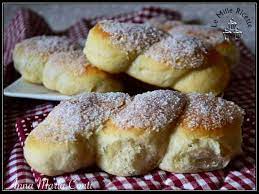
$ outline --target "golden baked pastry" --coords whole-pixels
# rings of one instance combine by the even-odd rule
[[[156,42],[160,41],[164,34],[163,32],[149,25],[141,24],[125,23],[121,23],[113,21],[104,20],[99,22],[98,24],[91,29],[88,35],[84,51],[88,59],[92,64],[101,69],[111,73],[116,73],[125,72],[130,65],[133,61],[142,51],[150,46]]]
[[[227,85],[229,81],[230,71],[228,66],[220,55],[212,51],[208,53],[205,46],[198,39],[177,34],[173,38],[169,36],[169,37],[153,45],[147,50],[143,54],[139,55],[126,72],[133,77],[157,86],[172,88],[185,93],[192,92],[206,93],[211,92],[216,95],[221,93]]]
[[[122,91],[123,87],[122,83],[112,75],[108,73],[98,69],[90,64],[81,50],[74,51],[70,51],[55,53],[50,56],[48,61],[45,66],[43,72],[43,84],[46,88],[57,91],[63,94],[68,95],[73,95],[78,94],[84,92],[101,92]]]
[[[210,49],[214,49],[219,52],[222,56],[224,56],[228,64],[232,67],[238,64],[238,63],[240,59],[240,52],[238,48],[235,44],[231,39],[225,39],[222,32],[224,31],[219,28],[214,28],[203,25],[191,24],[185,24],[184,22],[175,20],[168,20],[167,18],[163,17],[158,17],[147,21],[147,23],[153,26],[172,34],[178,33],[187,35],[195,37],[201,39]]]
[[[31,38],[27,39],[15,45],[13,53],[13,60],[15,69],[21,74],[23,79],[29,82],[38,84],[42,84],[42,73],[45,65],[51,55],[58,52],[76,50],[81,47],[77,44],[72,42],[65,37],[51,36],[38,36]]]
[[[223,56],[228,64],[232,67],[238,64],[238,63],[240,59],[240,52],[238,48],[232,40],[226,40],[224,37],[221,29],[217,28],[208,27],[203,25],[196,25],[181,24],[173,26],[172,27],[168,32],[173,35],[177,33],[184,34],[189,36],[196,37],[200,39],[206,44],[209,49],[215,49],[219,54]]]
[[[157,167],[165,153],[167,147],[171,129],[173,128],[184,107],[185,103],[184,95],[179,93],[168,90],[162,91],[158,90],[137,95],[113,118],[111,118],[97,134],[97,165],[106,172],[120,176],[127,176],[143,174],[147,173]]]
[[[84,52],[91,63],[95,66],[107,72],[114,73],[125,72],[131,76],[147,83],[162,87],[172,88],[186,93],[191,92],[195,92],[206,93],[211,92],[216,95],[220,94],[228,84],[230,75],[230,68],[225,58],[214,49],[211,49],[209,44],[199,37],[193,36],[183,33],[175,33],[169,34],[147,24],[131,24],[105,20],[100,22],[90,30],[85,46]],[[175,26],[171,30],[183,25],[179,23],[171,26]]]
[[[187,107],[181,116],[176,127],[171,135],[169,145],[165,155],[158,168],[171,172],[180,173],[193,173],[221,169],[227,166],[227,165],[234,156],[241,153],[242,133],[241,128],[243,120],[243,110],[233,103],[234,102],[224,100],[221,98],[217,98],[210,94],[202,94],[192,93],[187,95],[188,99]]]
[[[130,97],[123,93],[86,93],[62,102],[53,109],[44,121],[39,124],[29,135],[25,141],[24,152],[26,160],[32,168],[41,173],[51,176],[59,175],[68,172],[72,172],[78,169],[88,167],[95,163],[102,169],[111,174],[121,176],[129,176],[145,174],[157,167],[170,172],[187,173],[205,171],[224,168],[232,158],[241,152],[241,127],[243,119],[243,110],[233,103],[210,94],[201,94],[195,93],[185,94],[170,90],[157,90]]]
[[[89,166],[95,162],[96,150],[96,131],[103,126],[106,121],[112,116],[119,112],[129,98],[128,94],[120,93],[87,93],[62,102],[51,111],[46,119],[42,122],[30,133],[25,142],[24,151],[24,155],[29,165],[39,172],[51,176],[62,174],[66,172],[72,172],[80,168]]]

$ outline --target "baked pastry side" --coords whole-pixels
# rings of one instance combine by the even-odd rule
[[[162,169],[170,172],[181,173],[194,173],[225,168],[232,158],[241,153],[242,133],[241,128],[243,120],[243,110],[232,102],[224,100],[216,97],[211,94],[204,94],[192,93],[187,95],[188,97],[188,101],[187,106],[170,138],[170,142],[165,155],[159,166]]]
[[[72,172],[81,168],[87,167],[95,163],[96,151],[96,137],[95,132],[98,128],[102,128],[104,124],[110,117],[118,112],[122,108],[129,98],[128,94],[120,93],[86,93],[84,94],[62,102],[54,108],[44,121],[39,124],[28,136],[26,139],[24,149],[24,155],[26,160],[31,167],[39,172],[49,176],[59,175],[68,172]]]
[[[203,25],[192,25],[184,24],[180,25],[181,24],[173,26],[172,27],[168,32],[172,35],[177,34],[184,34],[192,37],[196,37],[203,41],[207,46],[210,49],[215,50],[222,56],[223,56],[228,65],[232,68],[238,64],[240,60],[240,53],[239,49],[235,44],[233,40],[229,39],[229,40],[224,38],[223,34],[223,30],[222,30],[218,28],[214,28]]]
[[[110,119],[106,124],[104,128],[97,133],[97,165],[105,171],[111,174],[119,176],[129,176],[145,174],[157,167],[165,153],[168,143],[171,130],[175,125],[185,105],[185,99],[184,95],[179,93],[168,90],[159,90],[140,94],[135,96],[129,104],[113,118]]]
[[[57,91],[63,94],[68,95],[73,95],[78,94],[84,92],[109,92],[114,91],[114,92],[123,90],[123,85],[121,81],[114,76],[95,67],[90,64],[81,50],[75,51],[69,51],[57,53],[52,54],[47,62],[43,71],[43,84],[46,88]]]
[[[42,84],[42,74],[46,63],[51,55],[58,52],[76,50],[81,47],[77,44],[72,42],[65,37],[51,36],[38,36],[24,40],[20,43],[16,44],[13,52],[13,60],[15,69],[21,74],[23,79],[29,82],[38,84]]]
[[[153,45],[142,54],[140,54],[126,72],[133,77],[153,85],[172,88],[185,93],[192,92],[206,93],[211,92],[217,95],[223,91],[229,82],[230,70],[223,57],[213,50],[209,51],[200,39],[178,34],[173,37],[168,37]]]
[[[85,45],[84,52],[87,57],[92,64],[101,69],[108,72],[112,73],[116,73],[125,72],[135,58],[144,50],[150,46],[154,43],[159,41],[166,35],[161,31],[149,25],[128,23],[122,23],[106,20],[100,22],[90,30]]]

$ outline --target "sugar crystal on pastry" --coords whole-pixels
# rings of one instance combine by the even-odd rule
[[[169,90],[155,90],[157,91],[148,92],[141,94],[136,95],[131,103],[116,116],[114,120],[117,125],[122,128],[150,128],[153,130],[158,130],[164,127],[175,120],[180,114],[185,102],[184,96],[177,92]]]
[[[80,45],[76,43],[65,37],[51,36],[36,36],[22,41],[17,44],[16,43],[13,53],[14,68],[21,74],[23,79],[32,83],[42,84],[42,76],[44,68],[50,56],[56,53],[68,51],[72,51],[80,49]]]
[[[187,107],[186,112],[183,117],[183,123],[187,122],[189,128],[194,129],[200,126],[208,130],[211,130],[219,128],[231,123],[236,119],[240,119],[243,115],[244,111],[233,102],[225,100],[219,97],[215,97],[214,95],[210,94],[204,94],[192,93],[188,95],[189,103]]]
[[[46,52],[51,53],[59,51],[75,50],[80,48],[80,46],[76,44],[73,44],[72,41],[65,37],[53,36],[37,36],[30,39],[27,39],[23,41],[24,47],[27,52],[30,52],[34,50],[36,52]]]
[[[77,51],[67,52],[61,52],[57,54],[52,56],[49,61],[52,65],[52,66],[56,65],[57,66],[62,66],[67,70],[74,73],[76,75],[82,75],[85,71],[86,73],[86,69],[85,67],[90,64],[89,62],[81,50],[75,50]]]
[[[97,93],[86,93],[80,96],[62,102],[57,106],[53,110],[46,119],[40,125],[47,127],[45,130],[33,130],[33,134],[39,138],[43,138],[46,136],[50,136],[54,140],[62,141],[67,140],[75,140],[78,133],[89,135],[97,128],[101,127],[103,123],[110,117],[119,111],[123,106],[129,99],[129,95],[122,93],[107,93],[103,94]]]
[[[198,39],[194,37],[189,37],[185,35],[178,34],[174,34],[174,35],[168,37],[157,43],[151,47],[144,53],[145,55],[163,63],[169,64],[170,65],[177,69],[188,69],[197,68],[203,65],[206,58],[205,55],[207,53],[207,49],[205,45]]]
[[[127,51],[131,51],[135,49],[139,52],[140,52],[145,48],[152,45],[154,43],[159,41],[166,34],[161,31],[147,24],[122,23],[106,20],[99,22],[100,26],[102,27],[105,32],[109,33],[114,44],[120,45],[123,49]]]
[[[222,30],[221,30],[217,28],[216,29],[208,27],[204,25],[179,25],[175,27],[168,33],[175,34],[183,34],[199,38],[200,39],[209,46],[215,46],[215,45],[223,43],[225,40],[223,35]]]

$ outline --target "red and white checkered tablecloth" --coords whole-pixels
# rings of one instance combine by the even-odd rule
[[[149,173],[143,176],[129,177],[121,177],[108,174],[95,167],[88,169],[82,169],[76,172],[54,177],[48,177],[40,174],[29,167],[24,158],[22,149],[24,140],[28,134],[39,122],[43,120],[57,103],[35,100],[19,99],[4,97],[4,162],[3,166],[4,170],[4,189],[20,189],[25,190],[29,189],[76,190],[84,190],[88,189],[99,190],[256,190],[256,168],[255,163],[256,153],[255,136],[256,138],[255,107],[255,57],[242,41],[238,41],[237,43],[241,51],[241,59],[240,64],[233,70],[231,82],[229,86],[224,94],[224,98],[233,101],[245,109],[246,113],[243,128],[243,155],[233,160],[225,169],[208,172],[193,174],[179,174],[171,173],[156,169]],[[18,75],[15,71],[12,64],[12,51],[16,43],[22,40],[33,36],[47,34],[65,35],[74,40],[80,42],[84,42],[90,28],[99,20],[104,18],[115,19],[120,21],[143,22],[153,17],[163,15],[172,20],[181,19],[181,15],[174,10],[162,9],[158,7],[146,7],[141,10],[134,12],[111,17],[101,17],[90,19],[82,19],[68,29],[62,32],[53,32],[44,19],[32,11],[25,9],[18,11],[16,15],[4,32],[4,87],[16,79]]]

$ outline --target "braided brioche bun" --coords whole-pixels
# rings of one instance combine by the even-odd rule
[[[49,56],[53,54],[58,52],[76,50],[81,47],[77,44],[73,43],[68,39],[64,37],[52,36],[38,36],[24,40],[16,45],[13,52],[13,60],[15,69],[21,74],[23,79],[29,82],[38,84],[42,84],[42,73],[46,63],[48,60]]]
[[[43,73],[43,85],[49,89],[58,91],[63,94],[72,95],[84,92],[102,92],[117,91],[121,91],[123,87],[119,80],[110,75],[110,74],[98,69],[90,64],[81,50],[71,51],[56,53],[49,57],[49,59],[45,66]]]
[[[60,175],[66,172],[72,172],[78,169],[87,167],[95,163],[102,169],[111,174],[121,176],[128,176],[144,174],[157,167],[170,172],[177,172],[181,173],[205,171],[224,168],[235,155],[241,153],[241,127],[243,119],[243,111],[232,102],[217,98],[211,94],[183,94],[169,90],[156,90],[131,97],[123,93],[87,93],[62,102],[52,110],[48,117],[31,132],[25,141],[24,154],[29,165],[37,171],[50,176]]]
[[[206,93],[211,92],[216,95],[221,94],[229,82],[230,72],[230,68],[224,56],[212,47],[211,40],[206,41],[198,35],[196,36],[185,33],[178,32],[178,27],[185,26],[178,22],[172,22],[172,32],[169,34],[147,24],[137,24],[121,23],[113,21],[101,21],[94,27],[90,31],[85,45],[84,52],[91,63],[101,69],[113,73],[124,72],[133,77],[146,83],[161,87],[171,88],[185,93],[192,92]]]
[[[30,135],[26,140],[26,145],[24,149],[24,156],[29,165],[34,169],[41,173],[49,176],[53,176],[75,171],[85,166],[89,166],[94,164],[95,151],[94,148],[95,145],[94,138],[90,137],[87,139],[84,137],[78,136],[76,141],[65,141],[61,143],[58,141],[53,141],[53,138],[49,136],[41,139],[34,135]],[[49,125],[45,124],[41,124],[36,130],[45,130]],[[64,136],[61,133],[60,136]]]

